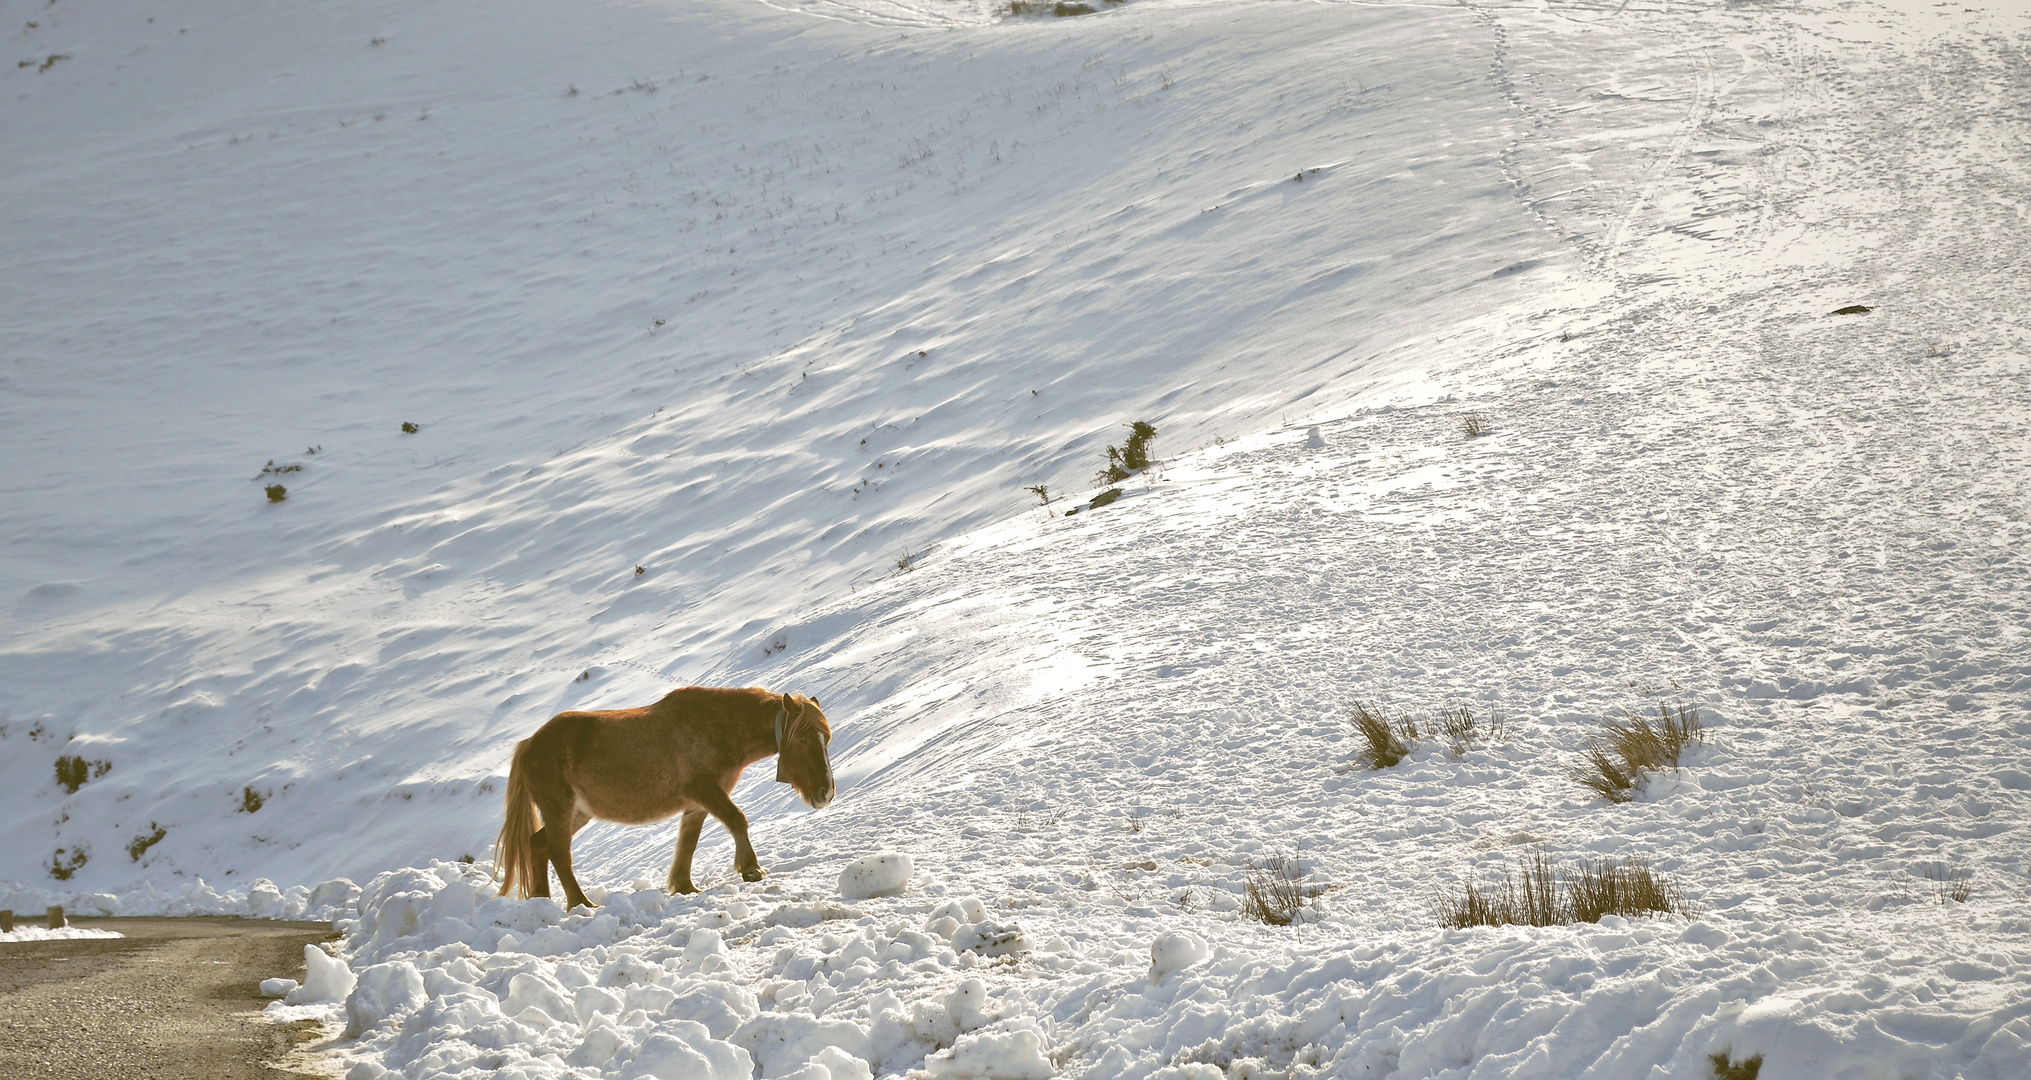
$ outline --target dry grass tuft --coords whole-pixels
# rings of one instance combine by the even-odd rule
[[[1492,716],[1485,720],[1475,716],[1466,705],[1441,711],[1436,725],[1428,725],[1444,735],[1456,756],[1470,748],[1501,738],[1503,731],[1503,721]]]
[[[1468,882],[1458,896],[1439,896],[1435,901],[1441,925],[1453,928],[1465,928],[1475,926],[1500,926],[1507,921],[1504,917],[1506,907],[1498,896],[1482,892],[1474,883]]]
[[[1675,710],[1660,702],[1656,721],[1644,714],[1626,711],[1623,717],[1602,720],[1603,731],[1583,752],[1581,763],[1569,772],[1572,779],[1612,802],[1629,802],[1644,773],[1667,767],[1676,769],[1686,748],[1705,742],[1704,728],[1696,708],[1682,705]]]
[[[1559,866],[1543,850],[1537,850],[1517,869],[1505,871],[1500,890],[1485,891],[1469,882],[1457,896],[1440,895],[1434,903],[1440,924],[1454,928],[1508,925],[1540,927],[1567,925],[1576,922],[1597,922],[1604,916],[1693,915],[1693,908],[1675,883],[1654,875],[1644,860],[1632,857],[1622,861]]]
[[[1546,853],[1540,850],[1535,852],[1518,870],[1506,871],[1500,890],[1484,892],[1470,882],[1459,897],[1439,897],[1438,904],[1441,924],[1455,928],[1508,925],[1553,926],[1571,924],[1570,907],[1561,892],[1561,872]]]
[[[1505,872],[1504,891],[1510,902],[1511,922],[1533,926],[1563,925],[1572,921],[1573,905],[1561,889],[1561,879],[1566,876],[1552,861],[1548,854],[1541,849],[1533,852],[1514,879]]]
[[[1934,897],[1941,906],[1967,902],[1972,896],[1972,871],[1964,867],[1948,867],[1940,864],[1924,867],[1921,873],[1934,884]]]
[[[1604,915],[1637,916],[1656,914],[1691,915],[1691,907],[1676,884],[1653,874],[1645,860],[1631,856],[1619,864],[1582,862],[1565,879],[1567,899],[1575,921],[1598,922]]]
[[[1407,713],[1392,715],[1379,706],[1355,701],[1352,707],[1352,719],[1366,746],[1355,755],[1370,771],[1394,766],[1410,753],[1415,742],[1442,740],[1448,744],[1450,753],[1457,758],[1473,748],[1502,737],[1503,725],[1500,719],[1476,717],[1468,706],[1457,706],[1441,710],[1435,718],[1418,719]]]
[[[1276,853],[1259,860],[1251,860],[1241,908],[1246,916],[1268,925],[1287,926],[1297,921],[1304,907],[1326,890],[1304,883],[1305,873],[1296,858],[1286,853]]]
[[[1358,755],[1371,770],[1392,767],[1409,753],[1411,744],[1423,737],[1415,721],[1406,715],[1391,717],[1379,707],[1357,702],[1353,706],[1353,721],[1368,746]]]

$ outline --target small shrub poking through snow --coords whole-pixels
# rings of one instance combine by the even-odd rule
[[[1242,911],[1250,918],[1268,925],[1287,926],[1298,920],[1304,907],[1323,892],[1322,888],[1305,884],[1305,873],[1297,859],[1288,854],[1278,853],[1250,862],[1248,878],[1244,886]]]
[[[1487,433],[1488,429],[1486,421],[1476,415],[1470,415],[1463,420],[1462,428],[1464,435],[1468,438],[1475,438]]]
[[[1709,1054],[1709,1059],[1712,1064],[1714,1080],[1758,1080],[1763,1057],[1760,1053],[1753,1055],[1739,1061],[1732,1060],[1729,1054],[1722,1052]]]
[[[66,755],[58,758],[55,763],[55,774],[58,784],[63,787],[67,794],[74,794],[87,780],[104,776],[111,768],[111,763],[103,760],[88,760],[76,755]]]
[[[48,868],[52,877],[60,881],[68,880],[89,861],[88,850],[82,845],[71,848],[57,848],[53,854],[51,862]]]
[[[1147,468],[1151,465],[1150,451],[1158,430],[1147,422],[1138,421],[1131,424],[1131,434],[1122,446],[1107,446],[1109,466],[1099,474],[1100,482],[1106,484],[1118,483]]]
[[[149,832],[137,835],[129,844],[127,849],[130,855],[131,860],[138,863],[150,848],[166,837],[166,829],[151,820]]]
[[[264,489],[266,496],[270,502],[280,502],[285,500],[287,496],[287,490],[285,486],[280,484],[269,484]]]
[[[1686,748],[1705,742],[1704,729],[1696,708],[1681,705],[1675,710],[1660,702],[1656,722],[1646,715],[1627,711],[1622,719],[1603,719],[1603,731],[1583,752],[1581,764],[1570,771],[1571,779],[1612,802],[1629,802],[1644,773],[1668,767],[1676,769]]]

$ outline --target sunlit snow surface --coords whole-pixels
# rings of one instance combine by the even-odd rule
[[[2031,1075],[2031,748],[2027,296],[2027,20],[2002,6],[1180,4],[1141,0],[1069,20],[957,4],[349,5],[90,10],[6,1],[23,66],[0,70],[12,257],[2,266],[5,634],[0,659],[0,907],[339,917],[359,986],[346,1004],[288,1006],[351,1024],[337,1051],[357,1076],[857,1076],[855,1071],[1147,1078],[1712,1076],[1709,1054],[1764,1055],[1764,1079]],[[739,885],[714,826],[693,899],[658,894],[676,829],[593,826],[577,845],[601,912],[491,899],[483,876],[508,746],[559,708],[634,705],[689,680],[814,693],[837,724],[838,803],[811,815],[760,769],[740,791],[769,880]],[[1697,917],[1553,929],[1436,930],[1434,899],[1540,848],[1562,858],[1642,856],[1684,885]],[[1703,708],[1709,743],[1626,805],[1600,803],[1565,777],[1599,718],[1667,698]],[[1499,716],[1500,738],[1361,770],[1347,704]],[[1064,518],[1128,418],[1156,421],[1166,465],[1109,508]],[[1291,852],[1325,893],[1299,927],[1265,928],[1237,910],[1250,860]],[[883,850],[912,857],[903,895],[844,901],[840,870]],[[1210,953],[1152,983],[1152,944],[1191,932]],[[51,782],[59,754],[111,764],[70,795]],[[1938,878],[1965,875],[1969,899],[1942,903]],[[1047,516],[1021,487],[1065,493]]]

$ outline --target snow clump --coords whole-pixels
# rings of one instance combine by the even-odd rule
[[[1165,976],[1202,961],[1210,954],[1206,939],[1188,931],[1172,930],[1159,935],[1151,945],[1151,964],[1149,980],[1152,984],[1161,983]]]
[[[848,901],[900,894],[907,885],[914,869],[911,855],[895,852],[883,852],[857,859],[847,865],[839,875],[839,894]]]
[[[1019,1017],[978,1032],[959,1037],[952,1048],[929,1057],[925,1062],[926,1070],[934,1077],[965,1078],[969,1080],[1051,1080],[1055,1072],[1045,1052],[1047,1040],[1044,1032],[1033,1018]]]
[[[285,1004],[294,1006],[345,1002],[352,993],[357,983],[356,977],[345,960],[332,956],[316,945],[305,945],[304,950],[306,973],[304,984],[284,990]],[[268,983],[277,980],[269,980],[262,983],[263,993],[267,993]]]

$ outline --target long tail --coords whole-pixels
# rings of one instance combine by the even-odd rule
[[[504,896],[519,886],[519,896],[527,898],[537,882],[548,874],[545,862],[534,849],[532,838],[537,829],[537,813],[529,779],[529,763],[525,760],[533,742],[533,738],[518,742],[514,752],[505,797],[505,820],[495,847],[495,864],[503,879],[499,894]]]

